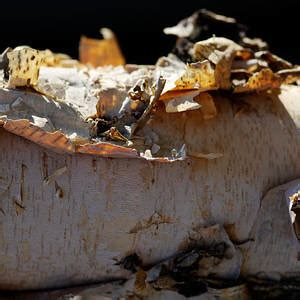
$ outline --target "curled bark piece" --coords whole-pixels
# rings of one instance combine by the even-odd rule
[[[268,49],[268,43],[259,38],[255,38],[243,37],[241,43],[243,47],[249,48],[255,51],[259,51]]]
[[[163,57],[159,58],[155,66],[158,74],[157,77],[161,76],[166,79],[166,83],[162,92],[162,96],[168,92],[171,91],[176,90],[180,90],[184,87],[179,87],[176,82],[179,78],[185,74],[187,70],[187,68],[184,62],[179,59],[179,58],[172,54],[170,54],[166,57]]]
[[[191,16],[180,21],[177,25],[172,27],[168,27],[164,29],[164,33],[174,35],[180,38],[186,38],[192,41],[196,41],[210,37],[214,34],[221,36],[227,36],[234,40],[239,40],[244,33],[246,29],[246,27],[238,23],[236,19],[215,13],[206,9],[201,9],[192,14]]]
[[[46,50],[45,51],[45,58],[43,64],[44,65],[50,67],[80,67],[80,62],[79,64],[78,60],[72,59],[69,55],[61,53],[54,53],[50,50],[48,49]]]
[[[9,63],[8,64],[8,73],[9,77],[8,86],[9,87],[30,86],[35,85],[38,79],[39,69],[43,63],[45,58],[45,51],[39,51],[25,46],[23,47],[18,47],[13,50],[8,52],[7,55]]]
[[[269,68],[265,68],[251,76],[246,83],[241,82],[234,86],[234,93],[239,93],[255,91],[260,91],[272,88],[273,89],[279,88],[281,84],[281,80],[279,76],[273,73]]]
[[[77,144],[73,144],[71,140],[62,133],[57,131],[52,133],[46,131],[37,126],[34,125],[27,120],[6,120],[3,125],[4,129],[10,132],[23,137],[33,142],[51,150],[58,153],[72,153],[76,152],[97,155],[105,157],[132,158],[138,158],[139,156],[136,150],[116,145],[109,143],[99,143]]]
[[[178,97],[187,96],[191,94],[198,93],[200,92],[193,89],[185,89],[183,90],[172,90],[165,93],[160,96],[159,100],[162,101],[173,99]]]
[[[139,158],[138,152],[134,149],[124,147],[112,144],[110,143],[101,142],[97,143],[93,143],[95,144],[90,143],[76,146],[76,148],[75,152],[94,155],[98,156],[116,158]]]
[[[80,62],[84,64],[90,64],[95,67],[100,66],[110,65],[114,66],[123,65],[125,64],[125,60],[122,54],[120,49],[116,38],[114,34],[109,28],[103,28],[100,30],[104,38],[101,40],[88,38],[83,36],[81,37],[79,49]]]
[[[207,60],[203,60],[205,61],[189,64],[188,63],[186,71],[176,82],[176,89],[196,89],[200,91],[211,90],[217,89],[219,87],[216,79],[214,66]]]
[[[184,38],[193,36],[197,34],[198,34],[199,30],[200,29],[196,28],[196,21],[197,17],[196,14],[193,14],[193,15],[187,18],[182,20],[176,25],[172,27],[168,27],[164,28],[163,32],[168,35],[174,35],[180,38]]]
[[[300,67],[296,67],[292,69],[284,69],[277,72],[276,74],[279,75],[282,80],[284,84],[291,84],[297,82],[300,78]]]
[[[167,113],[183,112],[183,111],[199,109],[201,106],[198,102],[194,101],[194,97],[196,97],[199,93],[200,92],[196,90],[182,95],[172,99],[164,101]]]
[[[27,120],[7,120],[3,126],[4,129],[10,132],[23,137],[44,147],[52,150],[59,153],[68,152],[72,152],[72,147],[70,143],[68,138],[62,133],[57,131],[52,133],[45,131],[39,127],[32,124]]]
[[[267,62],[270,69],[275,72],[280,70],[283,69],[290,69],[294,66],[291,63],[268,51],[258,51],[260,52],[256,52],[255,55],[256,58],[265,60]]]
[[[230,73],[233,60],[237,52],[243,50],[241,46],[228,39],[224,38],[213,37],[204,41],[198,42],[194,45],[193,52],[193,56],[196,60],[203,61],[208,60],[211,65],[212,72],[215,79],[215,87],[223,89],[230,89],[231,85],[230,77]]]

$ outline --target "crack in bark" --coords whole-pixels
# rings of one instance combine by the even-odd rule
[[[27,169],[27,167],[24,163],[23,165],[22,163],[21,168],[20,185],[20,190],[19,195],[20,193],[20,200],[22,204],[24,201],[25,195],[24,190],[25,174],[25,169]]]

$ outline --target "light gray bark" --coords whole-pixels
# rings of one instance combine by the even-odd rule
[[[57,154],[1,129],[0,134],[1,149],[0,156],[0,289],[33,289],[74,285],[129,275],[119,266],[115,265],[115,261],[135,251],[140,256],[145,264],[155,263],[185,248],[188,244],[188,237],[196,228],[216,224],[224,225],[232,242],[241,244],[254,237],[254,247],[245,249],[243,271],[244,275],[259,272],[262,258],[257,259],[256,248],[262,257],[267,256],[270,249],[274,255],[262,264],[264,271],[271,273],[275,271],[284,277],[288,270],[300,272],[295,247],[298,242],[294,238],[285,198],[275,193],[273,199],[269,194],[261,201],[268,190],[293,179],[300,178],[300,87],[283,87],[281,95],[239,95],[232,99],[215,95],[215,101],[219,114],[215,119],[204,120],[200,109],[178,114],[168,114],[160,110],[156,111],[148,126],[158,133],[162,147],[179,149],[185,143],[188,151],[206,153],[222,153],[223,157],[214,160],[198,159],[189,159],[168,164],[137,159],[113,159],[81,154]],[[275,249],[285,245],[289,238],[286,253]]]

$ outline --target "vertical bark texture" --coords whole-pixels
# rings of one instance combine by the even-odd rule
[[[187,247],[189,236],[200,227],[216,224],[224,225],[232,242],[246,245],[249,238],[254,239],[255,248],[244,247],[244,264],[242,270],[246,275],[259,272],[261,260],[256,257],[268,256],[269,249],[284,247],[286,242],[291,243],[284,251],[271,251],[275,254],[264,261],[263,268],[267,272],[277,271],[283,276],[289,271],[300,272],[295,248],[298,242],[294,237],[285,197],[272,193],[263,198],[269,189],[293,179],[300,178],[300,89],[296,87],[283,87],[280,96],[266,94],[228,97],[216,95],[215,100],[219,115],[214,119],[204,121],[201,110],[177,114],[167,114],[161,111],[156,112],[148,125],[159,135],[161,143],[177,150],[184,143],[190,152],[222,153],[223,157],[211,160],[189,158],[185,161],[168,164],[135,159],[111,159],[85,155],[62,155],[50,151],[0,129],[0,289],[27,289],[66,286],[128,275],[114,262],[133,252],[139,254],[145,264],[154,263]]]

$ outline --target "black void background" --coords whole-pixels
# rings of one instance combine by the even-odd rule
[[[52,0],[26,1],[0,0],[0,53],[8,46],[27,45],[40,49],[48,48],[54,51],[67,53],[74,57],[78,57],[78,42],[81,34],[91,37],[99,37],[98,28],[103,27],[108,27],[114,30],[117,35],[128,63],[154,63],[158,57],[170,51],[176,38],[169,36],[165,36],[162,31],[164,27],[174,25],[181,19],[188,16],[194,11],[200,8],[206,8],[222,14],[237,18],[241,23],[245,23],[250,29],[250,34],[265,39],[273,52],[295,63],[300,64],[300,0],[250,0],[239,1],[221,0],[217,1],[207,0],[190,1],[186,0],[161,1],[141,0],[124,1],[104,0],[95,1],[85,0],[66,1]]]

